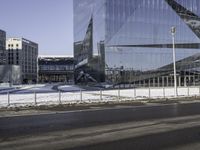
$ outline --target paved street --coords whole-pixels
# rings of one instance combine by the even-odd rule
[[[9,117],[0,117],[0,149],[47,149],[85,149],[89,150],[98,149],[141,149],[170,149],[172,148],[181,150],[186,147],[192,147],[194,146],[199,147],[200,133],[200,103],[192,103],[188,104],[173,104],[150,106],[135,106],[127,107],[129,106],[106,108],[95,108],[87,110],[75,111],[36,115]]]

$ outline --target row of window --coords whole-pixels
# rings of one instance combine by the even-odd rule
[[[67,65],[69,66],[63,65],[56,65],[58,66],[54,65],[55,66],[49,65],[42,65],[38,68],[40,68],[40,70],[47,71],[51,71],[55,70],[60,71],[73,70],[74,70],[74,66],[72,65]]]
[[[8,44],[9,49],[10,47],[14,47],[14,44]],[[16,44],[16,47],[19,47],[19,44]]]

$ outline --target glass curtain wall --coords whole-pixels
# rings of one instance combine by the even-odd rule
[[[104,51],[105,29],[105,0],[75,0],[74,3],[74,41],[75,39],[74,46],[74,55],[76,64],[75,67],[75,82],[77,83],[82,82],[86,83],[91,82],[103,82],[105,81],[105,77]]]
[[[113,83],[126,83],[133,84],[136,86],[172,86],[174,82],[173,81],[172,36],[169,29],[174,25],[176,28],[176,34],[175,38],[176,46],[177,76],[178,86],[199,84],[199,71],[198,56],[200,51],[199,47],[200,43],[198,32],[199,28],[191,25],[195,23],[199,25],[198,9],[200,8],[199,2],[198,4],[196,0],[187,1],[189,0],[133,0],[106,0],[106,35],[105,44],[106,74],[107,80]],[[198,14],[192,16],[192,12]]]
[[[175,25],[176,29],[175,41],[176,45],[177,81],[179,86],[195,85],[199,84],[200,78],[199,70],[200,62],[200,48],[200,17],[200,2],[197,0],[74,0],[74,36],[75,40],[74,45],[74,51],[76,63],[76,67],[77,72],[75,78],[81,77],[85,78],[87,73],[98,82],[103,74],[105,74],[105,80],[116,85],[124,83],[136,86],[173,86],[172,41],[172,36],[169,29]],[[90,41],[90,48],[84,45],[86,39]],[[87,38],[88,29],[92,32],[90,38]],[[97,73],[101,71],[101,75]]]

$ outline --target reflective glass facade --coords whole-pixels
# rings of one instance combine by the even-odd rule
[[[84,72],[88,74],[98,82],[104,80],[115,84],[126,83],[142,86],[169,86],[173,85],[172,42],[172,36],[170,32],[170,28],[175,25],[176,31],[175,39],[176,47],[177,81],[179,86],[188,85],[199,85],[200,77],[199,71],[200,61],[200,4],[199,0],[74,0],[74,36],[75,40],[74,45],[74,54],[76,62],[76,71],[75,79],[78,77],[80,72]],[[100,78],[102,74],[104,78]]]

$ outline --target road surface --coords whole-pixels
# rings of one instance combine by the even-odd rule
[[[95,108],[87,110],[73,111],[36,115],[8,117],[0,117],[0,149],[21,149],[19,150],[28,149],[68,149],[73,150],[77,149],[86,150],[112,150],[145,149],[149,150],[162,149],[174,149],[181,150],[186,148],[191,149],[191,148],[200,149],[200,144],[198,143],[200,140],[200,103],[190,103],[186,104],[173,104],[149,106],[121,106],[109,108]]]

